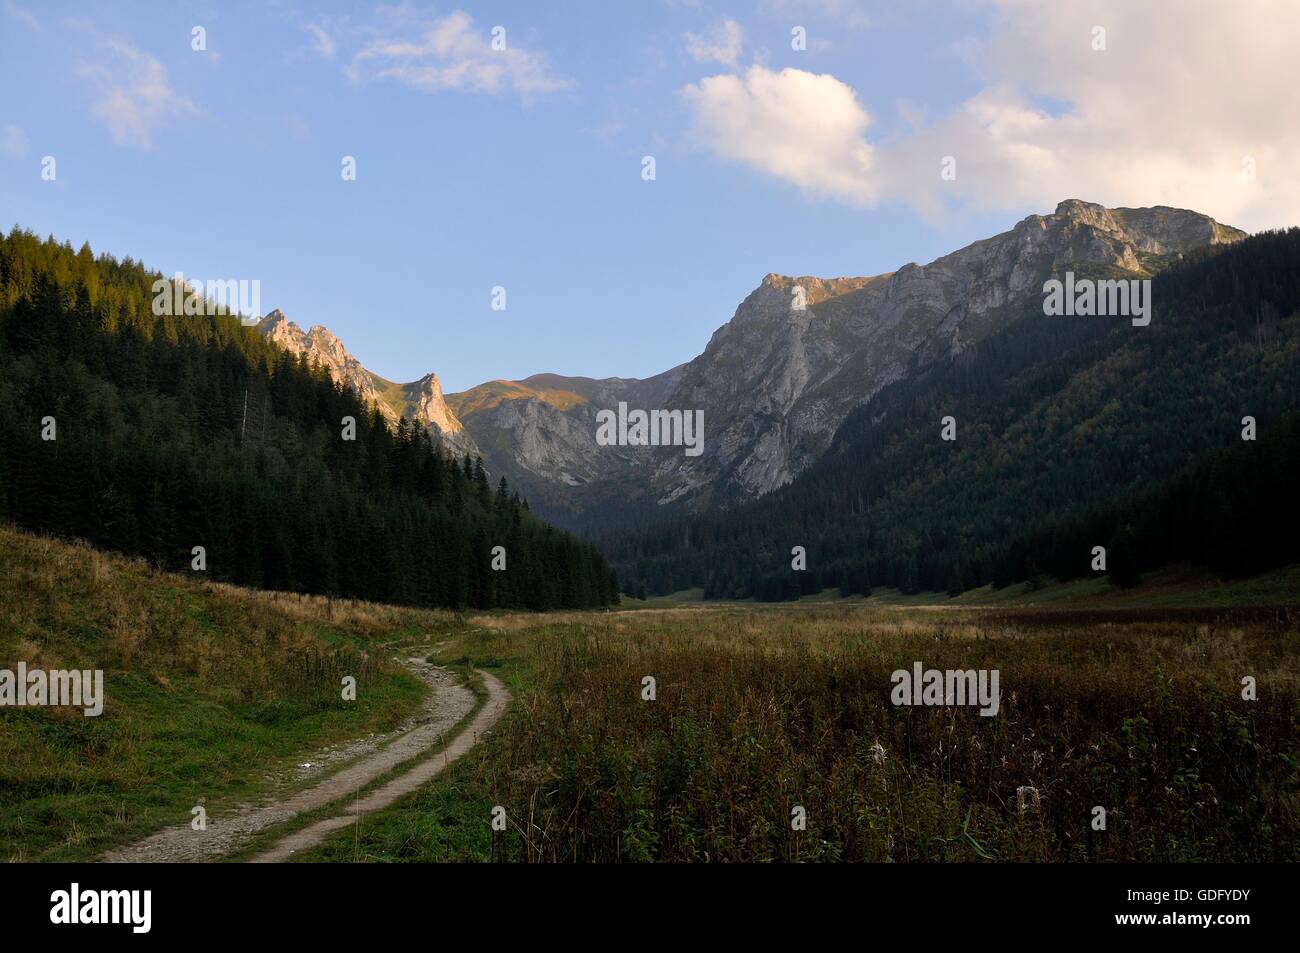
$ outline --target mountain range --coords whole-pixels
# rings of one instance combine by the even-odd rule
[[[295,355],[304,354],[350,385],[392,423],[404,417],[438,437],[458,454],[481,455],[489,472],[506,476],[541,516],[569,529],[596,530],[649,522],[657,518],[721,509],[761,497],[792,481],[824,455],[848,415],[890,385],[936,362],[955,359],[1004,327],[1042,294],[1044,281],[1072,269],[1103,277],[1148,278],[1197,249],[1241,241],[1246,233],[1194,211],[1166,207],[1114,208],[1068,199],[1047,215],[1029,215],[1009,230],[924,264],[909,263],[892,272],[864,277],[765,276],[695,359],[646,379],[576,377],[542,373],[520,380],[494,380],[460,393],[444,394],[436,373],[406,384],[389,381],[363,366],[335,335],[320,325],[304,331],[276,309],[259,321],[262,335]],[[677,446],[601,446],[596,441],[596,412],[621,405],[631,408],[704,411],[703,454],[690,458]]]
[[[507,482],[469,457],[454,457],[438,447],[424,428],[390,427],[372,408],[379,387],[323,328],[304,334],[282,323],[261,336],[227,313],[156,314],[153,289],[163,277],[131,259],[121,260],[16,228],[0,237],[0,520],[34,531],[84,540],[98,547],[145,558],[154,566],[245,586],[421,606],[533,609],[600,606],[618,602],[618,582],[593,545],[540,520]],[[272,336],[312,352],[351,379],[347,385],[277,346]],[[424,414],[440,399],[434,380],[412,388],[412,407]]]
[[[702,588],[705,598],[792,599],[837,588],[841,595],[870,594],[875,587],[959,593],[988,584],[1065,580],[1104,572],[1116,586],[1133,585],[1145,571],[1181,565],[1226,576],[1258,573],[1300,561],[1300,498],[1293,489],[1300,448],[1300,228],[1195,249],[1159,270],[1142,289],[1150,308],[1141,316],[1049,315],[1036,297],[1006,315],[1002,326],[956,356],[920,365],[850,412],[833,436],[830,448],[789,484],[752,501],[601,534],[600,544],[628,592],[662,594]]]

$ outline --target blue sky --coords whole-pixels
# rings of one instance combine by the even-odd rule
[[[1299,39],[1289,7],[1264,3],[1258,26],[1228,23],[1208,4],[1201,25],[1172,24],[1165,9],[1137,15],[1118,2],[1080,4],[1069,14],[1018,0],[874,3],[833,0],[409,4],[0,3],[0,219],[190,277],[260,279],[263,311],[279,306],[297,324],[329,326],[372,371],[403,382],[435,370],[447,391],[540,372],[643,377],[694,357],[765,273],[861,276],[931,259],[1071,197],[1126,205],[1185,204],[1247,228],[1294,222],[1299,210],[1294,131],[1277,129],[1296,106],[1285,53]],[[1206,45],[1225,66],[1204,83],[1151,66]],[[940,180],[939,160],[956,155],[957,181]],[[1275,99],[1257,121],[1243,107],[1269,94]],[[1089,47],[1096,23],[1110,31],[1106,50]],[[357,181],[341,179],[342,156],[356,157]],[[57,179],[41,181],[42,157],[56,157]],[[506,287],[507,310],[491,310],[491,289]],[[490,48],[492,27],[505,27],[505,51]],[[642,180],[643,156],[655,157],[656,180]],[[192,50],[193,27],[205,28],[206,50]],[[793,28],[804,28],[807,49],[792,49]]]

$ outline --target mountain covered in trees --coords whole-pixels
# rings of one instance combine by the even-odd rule
[[[16,229],[0,239],[0,517],[26,528],[85,539],[98,546],[145,557],[160,567],[190,570],[204,563],[210,577],[244,585],[431,606],[549,608],[598,606],[618,601],[617,580],[595,547],[542,522],[503,478],[492,484],[481,460],[456,456],[420,427],[400,417],[391,422],[324,365],[287,350],[232,315],[154,315],[154,282],[162,277],[128,258],[121,261]],[[345,417],[356,421],[352,439],[345,439]]]
[[[837,586],[843,594],[869,593],[873,587],[952,592],[1049,576],[1066,579],[1091,573],[1096,545],[1106,547],[1111,581],[1128,585],[1145,569],[1177,562],[1196,563],[1228,576],[1300,561],[1300,290],[1300,230],[1294,229],[1194,251],[1163,265],[1152,281],[1150,326],[1135,328],[1127,317],[1046,316],[1041,297],[1028,301],[980,342],[918,365],[850,414],[838,429],[827,453],[795,481],[755,502],[606,536],[605,550],[631,588],[659,594],[702,585],[708,598],[787,599]],[[1081,277],[1134,277],[1121,268],[1077,268]],[[806,550],[806,570],[791,568],[796,545]]]
[[[880,586],[957,592],[984,584],[1089,573],[1092,548],[1106,545],[1113,579],[1125,583],[1149,567],[1184,559],[1232,575],[1296,560],[1295,469],[1300,340],[1300,232],[1270,233],[1250,238],[1196,213],[1169,209],[1115,209],[1072,202],[933,263],[867,279],[767,279],[697,360],[645,382],[540,376],[443,396],[435,376],[398,386],[368,371],[323,327],[303,331],[276,311],[251,328],[230,315],[155,316],[153,271],[18,230],[0,239],[0,516],[28,528],[75,536],[173,568],[193,567],[198,546],[212,577],[257,586],[438,606],[564,608],[616,602],[619,579],[656,594],[702,585],[708,597],[786,599],[832,587],[853,595]],[[706,447],[728,459],[685,458],[680,449],[597,446],[594,411],[622,400],[644,407],[706,408]],[[1125,317],[1045,316],[1041,280],[1069,268],[1082,278],[1153,278],[1151,325],[1137,328]],[[556,473],[526,478],[587,500],[579,526],[619,526],[598,539],[617,577],[595,546],[544,524],[506,481],[536,464]],[[804,287],[808,307],[792,311],[788,298]],[[806,569],[792,568],[793,548],[806,551]],[[343,418],[355,419],[355,440],[343,439]],[[477,459],[480,445],[509,465]],[[1258,439],[1241,440],[1247,416]],[[744,360],[761,343],[767,358]]]
[[[1029,301],[1039,301],[1044,280],[1078,267],[1114,268],[1131,277],[1146,277],[1192,250],[1240,241],[1246,234],[1193,210],[1170,208],[1113,208],[1071,199],[1046,214],[1028,216],[1007,230],[923,264],[909,263],[895,271],[871,276],[826,278],[767,274],[693,360],[646,379],[594,378],[542,373],[517,381],[497,380],[445,396],[434,373],[407,384],[392,383],[364,367],[326,327],[300,328],[275,311],[260,324],[264,333],[292,351],[326,363],[395,421],[400,415],[435,432],[462,452],[481,453],[492,472],[506,475],[527,496],[538,514],[566,528],[587,532],[652,522],[674,515],[715,510],[763,496],[805,471],[827,450],[838,427],[853,409],[920,366],[961,353],[1002,328]],[[633,409],[703,413],[704,439],[699,456],[687,456],[680,446],[640,447],[596,444],[596,415],[622,403]]]
[[[1239,242],[1246,234],[1196,211],[1165,207],[1116,209],[1070,198],[1045,214],[1029,215],[1005,231],[922,264],[909,263],[889,273],[856,277],[766,275],[710,338],[702,353],[683,365],[644,380],[561,378],[542,374],[521,382],[498,382],[446,398],[490,461],[526,489],[537,510],[563,526],[590,532],[657,521],[669,516],[716,511],[764,496],[803,473],[828,450],[835,432],[854,408],[925,365],[957,355],[997,332],[1030,301],[1041,302],[1043,281],[1070,268],[1116,269],[1129,277],[1146,277],[1193,249]],[[687,457],[680,447],[592,447],[594,414],[621,402],[631,407],[703,411],[703,453]]]

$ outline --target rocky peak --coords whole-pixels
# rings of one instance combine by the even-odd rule
[[[464,428],[459,418],[447,403],[439,380],[436,374],[430,373],[405,388],[411,393],[410,416],[418,422],[435,425],[443,436],[454,444],[453,438],[461,436]]]
[[[334,333],[322,325],[314,325],[307,331],[288,319],[280,309],[274,309],[258,322],[257,327],[262,335],[295,356],[305,355],[309,362],[319,363],[330,371],[332,377],[351,386],[366,403],[375,406],[390,424],[396,424],[403,414],[413,423],[426,426],[459,454],[477,452],[455,413],[447,405],[437,376],[431,373],[411,384],[395,384],[367,370]]]
[[[828,279],[768,273],[727,323],[716,331],[703,354],[687,365],[667,405],[705,408],[706,448],[701,458],[673,462],[671,481],[689,481],[712,500],[748,498],[770,491],[797,474],[822,452],[847,412],[922,362],[951,358],[994,331],[1037,294],[1049,276],[1079,265],[1111,266],[1146,275],[1164,260],[1208,244],[1241,239],[1245,235],[1197,212],[1169,208],[1113,209],[1071,198],[1058,204],[1052,214],[1028,216],[1008,231],[977,242],[925,264],[912,263],[878,276]],[[792,288],[803,287],[808,308],[801,313],[791,307]],[[663,483],[665,495],[678,488]]]
[[[804,302],[810,306],[836,296],[856,290],[880,276],[823,278],[812,276],[788,276],[776,273],[768,273],[750,297],[759,296],[764,303],[784,304],[788,307],[794,296],[793,288],[803,288]]]
[[[1092,224],[1105,224],[1110,218],[1110,212],[1102,205],[1077,199],[1065,199],[1058,204],[1052,215]]]
[[[262,335],[295,356],[305,355],[309,361],[320,363],[329,369],[336,379],[347,381],[366,393],[360,378],[370,377],[358,360],[346,349],[334,334],[322,326],[316,325],[305,333],[299,325],[289,320],[280,309],[273,309],[256,326]]]
[[[296,354],[305,344],[305,336],[300,328],[288,320],[282,311],[275,308],[259,321],[256,326],[259,332],[264,336]]]
[[[1145,259],[1151,256],[1181,255],[1197,247],[1241,240],[1247,233],[1218,223],[1210,217],[1194,211],[1160,206],[1138,209],[1122,208],[1108,209],[1101,205],[1073,199],[1060,202],[1051,216],[1032,215],[1018,223],[1011,233],[1033,243],[1035,233],[1044,237],[1043,245],[1054,246],[1058,258],[1064,256],[1074,260],[1103,262],[1132,270],[1144,270]]]
[[[1009,229],[924,264],[912,263],[876,276],[826,278],[767,273],[693,361],[643,381],[535,375],[520,381],[495,380],[447,398],[433,373],[409,384],[392,384],[365,370],[329,330],[316,326],[305,332],[274,310],[259,325],[263,333],[294,353],[306,353],[349,381],[393,421],[400,415],[429,427],[460,453],[483,449],[488,467],[503,473],[555,516],[655,504],[705,508],[753,498],[786,483],[822,455],[845,416],[889,384],[931,361],[949,360],[1025,312],[1050,276],[1081,266],[1116,267],[1144,276],[1197,247],[1239,240],[1245,234],[1193,211],[1162,207],[1129,210],[1067,198],[1048,214],[1030,215]],[[706,439],[701,457],[686,457],[678,447],[602,447],[594,441],[594,413],[624,401],[634,408],[703,410]],[[802,289],[804,309],[794,307],[796,286]]]

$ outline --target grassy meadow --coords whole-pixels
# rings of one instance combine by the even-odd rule
[[[303,858],[342,861],[1279,861],[1300,859],[1300,608],[1133,609],[942,608],[814,605],[677,608],[543,616],[479,616],[435,657],[492,669],[514,688],[516,705],[485,742],[444,777]],[[890,702],[890,672],[920,661],[931,668],[998,668],[1002,705],[997,717],[981,717],[973,707],[895,708]],[[508,830],[495,834],[488,821],[495,804],[507,811]],[[1258,700],[1243,700],[1241,678],[1257,679]],[[642,701],[642,677],[656,678],[657,699]],[[791,829],[794,807],[806,809],[806,830]],[[1097,805],[1106,809],[1106,830],[1092,829]]]
[[[0,859],[83,860],[188,818],[199,803],[212,812],[283,788],[302,754],[393,726],[417,707],[424,688],[392,658],[417,651],[457,670],[471,664],[502,677],[516,696],[508,713],[474,750],[433,783],[302,856],[316,861],[1300,861],[1300,608],[1245,604],[1289,586],[1292,575],[1245,583],[1211,607],[1186,608],[1187,590],[1166,579],[1156,590],[1158,609],[1109,601],[1105,593],[1015,592],[1004,606],[833,601],[792,604],[699,604],[551,614],[488,613],[470,616],[247,590],[157,571],[141,562],[0,527],[0,668],[103,668],[107,700],[101,717],[51,707],[0,709]],[[894,707],[890,674],[917,662],[931,669],[998,669],[1002,701],[996,717],[982,717],[974,707]],[[359,677],[358,701],[341,701],[342,675]],[[495,805],[506,808],[507,830],[495,833],[489,821]],[[1244,676],[1257,680],[1257,700],[1242,699]],[[655,678],[655,700],[642,700],[645,676]],[[1106,810],[1106,830],[1092,827],[1098,805]],[[791,826],[795,807],[806,812],[806,829]]]
[[[102,715],[86,718],[78,708],[0,708],[0,860],[83,860],[167,825],[190,821],[192,806],[202,805],[211,812],[264,791],[270,775],[290,763],[293,755],[394,725],[417,706],[426,689],[390,656],[402,640],[421,640],[453,626],[453,615],[361,603],[246,590],[153,570],[146,563],[0,527],[0,668],[104,669],[106,703]],[[358,678],[357,701],[342,701],[342,676]]]

